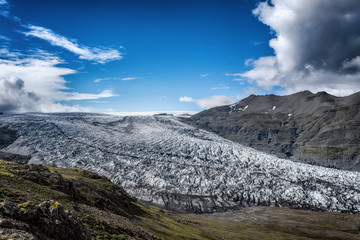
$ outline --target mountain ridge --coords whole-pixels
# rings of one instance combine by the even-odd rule
[[[266,95],[252,95],[234,104],[216,107],[203,111],[188,118],[182,118],[182,121],[196,127],[211,131],[223,137],[247,146],[281,157],[322,166],[354,171],[360,171],[360,91],[346,97],[336,97],[324,92],[314,94],[309,91],[303,91],[286,96]]]

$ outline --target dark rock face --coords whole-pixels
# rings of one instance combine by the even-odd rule
[[[106,212],[121,219],[129,219],[143,212],[137,204],[136,199],[128,195],[120,186],[114,185],[106,178],[85,170],[75,169],[62,169],[49,166],[17,163],[0,160],[0,239],[24,239],[29,240],[33,239],[48,240],[54,239],[75,240],[100,239],[112,239],[103,237],[110,232],[113,234],[129,234],[143,236],[135,239],[152,239],[150,235],[141,229],[137,231],[132,228],[126,231],[116,227],[119,222],[109,229],[103,229],[104,223],[96,216]],[[93,216],[90,211],[95,212]]]
[[[15,141],[17,137],[16,136],[16,131],[11,130],[7,128],[0,127],[0,149],[5,147],[9,145]]]
[[[86,240],[91,239],[90,233],[80,220],[73,216],[70,211],[65,211],[61,204],[52,200],[50,201],[44,201],[38,205],[24,211],[20,211],[20,209],[16,203],[5,201],[0,204],[0,228],[2,231],[2,236],[18,239],[73,239]]]
[[[61,174],[56,171],[52,173],[46,166],[33,164],[18,164],[6,169],[8,172],[14,174],[15,176],[41,185],[48,186],[67,195],[69,200],[79,203],[86,204],[96,207],[103,210],[110,210],[118,215],[128,216],[132,214],[132,212],[137,211],[137,207],[132,202],[136,201],[136,199],[128,195],[120,186],[114,185],[109,189],[113,192],[110,193],[100,188],[100,189],[94,184],[85,181],[81,178],[74,180],[64,178]],[[90,179],[101,180],[110,184],[110,181],[104,177],[88,171],[82,170],[79,175]],[[87,192],[92,192],[92,198],[86,195]]]
[[[216,107],[199,113],[189,118],[182,119],[185,123],[211,131],[223,137],[250,147],[284,158],[289,158],[293,160],[323,166],[355,171],[360,171],[360,92],[346,97],[336,97],[323,92],[315,94],[307,91],[285,96],[278,96],[272,95],[258,96],[252,95],[233,105]]]
[[[14,142],[17,138],[16,131],[8,129],[9,128],[0,127],[0,150],[8,146]],[[0,151],[0,159],[8,161],[16,161],[26,163],[30,160],[31,156],[27,156],[16,154],[11,153],[3,152]],[[1,112],[0,114],[1,116]]]
[[[27,155],[23,155],[15,154],[11,153],[3,152],[0,151],[0,159],[7,161],[12,161],[24,163],[28,163],[28,162],[31,158],[31,156]]]
[[[86,240],[91,238],[89,231],[77,217],[70,211],[66,211],[60,203],[52,200],[41,202],[40,204],[22,209],[16,203],[9,201],[0,202],[0,228],[3,236],[16,239],[73,239]],[[11,169],[6,169],[10,173],[14,173],[17,177],[46,186],[51,186],[69,195],[70,199],[75,199],[83,197],[71,181],[63,178],[59,173],[51,173],[48,168],[41,165],[12,165]]]

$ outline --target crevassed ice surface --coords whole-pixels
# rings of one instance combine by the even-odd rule
[[[0,116],[0,126],[16,130],[19,137],[14,143],[1,151],[32,156],[30,163],[45,163],[63,167],[77,167],[93,171],[108,177],[112,181],[123,186],[125,190],[140,200],[181,211],[210,212],[256,205],[286,206],[294,208],[334,211],[360,212],[360,173],[337,170],[297,163],[275,157],[224,139],[212,133],[194,128],[182,123],[173,117],[129,117],[92,114],[27,114]]]

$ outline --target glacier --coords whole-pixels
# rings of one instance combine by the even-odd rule
[[[89,113],[70,113],[48,114],[28,113],[30,114],[0,115],[0,126],[17,132],[17,140],[0,151],[31,156],[29,163],[38,164],[49,164],[61,167],[76,167],[96,172],[107,177],[113,182],[120,185],[130,194],[147,203],[182,212],[208,213],[238,209],[248,206],[272,206],[321,211],[330,211],[360,213],[360,173],[333,169],[292,162],[235,143],[209,132],[186,125],[173,116],[117,116]]]

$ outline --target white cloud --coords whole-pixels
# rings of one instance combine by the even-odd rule
[[[230,74],[228,76],[240,76],[245,78],[251,83],[255,83],[262,88],[269,89],[275,86],[280,86],[286,89],[284,94],[306,89],[315,92],[321,90],[337,95],[346,95],[360,90],[360,5],[358,0],[347,0],[337,1],[319,0],[315,1],[311,0],[273,0],[260,3],[253,12],[264,24],[268,25],[276,35],[268,44],[274,49],[275,56],[265,56],[255,60],[246,61],[245,65],[251,65],[252,69],[244,73]]]
[[[231,97],[227,97],[223,95],[214,95],[209,97],[198,99],[194,99],[190,97],[185,96],[179,98],[179,101],[184,102],[192,102],[196,103],[199,107],[204,109],[211,108],[216,106],[227,105],[232,103],[235,102],[235,98]]]
[[[360,68],[360,56],[358,56],[348,61],[345,61],[344,64],[344,68],[352,68],[352,67],[356,68]]]
[[[226,105],[233,103],[236,100],[232,97],[228,97],[221,95],[214,95],[209,97],[195,100],[195,102],[199,107],[204,108],[209,108],[217,106]]]
[[[119,78],[113,77],[109,77],[107,78],[103,78],[95,79],[94,82],[98,83],[98,82],[110,80],[116,80],[129,81],[137,79],[139,79],[142,77],[133,77]]]
[[[97,103],[103,104],[112,103],[109,101],[101,101],[97,100],[93,100],[88,102]]]
[[[248,79],[244,78],[238,78],[239,76],[241,77],[242,75],[242,73],[238,73],[232,74],[227,73],[224,75],[228,76],[237,77],[232,79],[234,80],[231,81],[239,81],[241,85],[242,84],[245,84],[247,82],[252,82]]]
[[[241,76],[241,73],[238,73],[232,74],[227,73],[224,75],[229,76]]]
[[[63,63],[61,59],[57,57],[42,51],[36,51],[31,55],[25,55],[15,52],[10,52],[6,49],[2,49],[0,52],[5,59],[0,59],[0,111],[19,112],[27,112],[31,111],[42,112],[84,111],[89,111],[89,109],[77,106],[70,106],[59,103],[59,101],[70,100],[97,99],[115,96],[112,90],[105,90],[98,94],[93,94],[70,92],[64,90],[69,90],[66,86],[66,82],[63,76],[76,73],[76,71],[68,68],[58,67],[59,64]]]
[[[244,89],[243,92],[244,96],[248,96],[252,94],[256,94],[255,95],[260,93],[259,89],[255,87],[248,87]],[[240,100],[242,98],[241,96]]]
[[[231,81],[235,81],[239,82],[240,85],[242,85],[246,84],[247,80],[243,79],[236,78]]]
[[[253,64],[254,60],[253,58],[249,58],[251,59],[246,59],[244,63],[246,66],[251,66]]]
[[[3,41],[10,41],[11,39],[5,36],[1,35],[0,36],[0,40]]]
[[[86,46],[81,45],[77,43],[73,39],[72,41],[65,37],[57,34],[51,30],[40,26],[28,25],[29,32],[24,32],[25,36],[30,36],[39,38],[47,41],[52,45],[61,47],[79,56],[78,58],[92,61],[103,64],[110,61],[118,60],[122,59],[121,53],[117,49],[103,48],[93,48]]]
[[[202,78],[204,78],[210,75],[211,74],[203,74],[199,76]]]
[[[10,58],[8,57],[12,58],[19,57],[23,55],[22,53],[18,52],[15,51],[11,52],[6,48],[1,48],[0,51],[0,57],[5,58]]]
[[[70,93],[66,93],[66,96],[61,100],[68,100],[66,101],[75,100],[89,100],[94,99],[107,98],[119,95],[114,94],[112,89],[107,89],[98,94],[80,93],[74,92]]]
[[[194,99],[190,97],[184,96],[182,97],[180,97],[179,100],[181,102],[194,102]]]
[[[121,80],[125,81],[134,80],[138,78],[136,77],[126,77],[128,78],[122,78]]]
[[[251,84],[254,79],[256,82],[256,80],[261,79],[261,81],[257,81],[257,82],[259,86],[260,86],[266,89],[270,89],[272,86],[280,84],[280,82],[276,82],[275,78],[278,74],[278,70],[276,66],[276,58],[274,57],[262,57],[257,60],[253,62],[253,64],[254,68],[246,73],[239,75],[246,78],[250,80],[249,81]]]
[[[7,1],[5,0],[0,0],[0,15],[6,17],[10,16],[9,15],[9,5]]]
[[[213,90],[226,90],[231,88],[227,86],[218,86],[220,87],[216,87],[210,88]]]
[[[104,78],[100,79],[99,77],[99,79],[95,79],[94,82],[97,83],[103,81],[109,80],[113,78],[109,77],[108,78]]]

